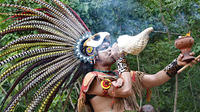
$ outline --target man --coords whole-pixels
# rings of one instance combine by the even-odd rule
[[[71,87],[81,75],[90,71],[89,66],[94,66],[93,72],[89,72],[85,77],[83,83],[79,100],[79,110],[83,109],[83,107],[87,107],[89,103],[95,112],[116,111],[118,112],[126,110],[140,110],[136,100],[136,95],[141,97],[143,88],[148,88],[161,85],[175,75],[180,66],[187,64],[180,61],[183,56],[179,56],[178,61],[174,61],[170,66],[153,75],[149,75],[141,72],[130,71],[126,63],[124,56],[118,52],[118,47],[116,43],[111,47],[108,33],[98,33],[93,35],[85,24],[74,10],[64,4],[59,0],[52,0],[52,5],[42,0],[32,0],[44,7],[37,9],[33,9],[29,7],[13,4],[0,4],[0,6],[5,8],[8,7],[16,8],[22,10],[17,13],[13,13],[12,19],[20,20],[0,31],[0,38],[9,33],[20,31],[36,30],[40,32],[39,34],[35,34],[35,32],[28,32],[4,46],[0,47],[0,57],[4,60],[1,60],[0,65],[1,67],[5,68],[0,75],[0,83],[3,84],[8,79],[13,78],[15,79],[14,83],[10,87],[1,103],[0,110],[9,111],[15,111],[14,109],[19,108],[19,103],[26,95],[28,96],[34,95],[26,107],[26,111],[47,111],[56,95],[62,89]],[[118,71],[111,71],[111,65],[117,61]],[[25,83],[21,88],[17,88],[18,92],[14,94],[12,94],[19,83]],[[8,62],[11,66],[7,67]],[[9,103],[5,102],[10,99]],[[139,42],[144,43],[144,40]]]
[[[145,88],[150,88],[161,85],[166,82],[174,76],[181,67],[188,63],[181,61],[184,55],[180,54],[176,60],[175,60],[168,66],[164,69],[160,71],[155,74],[148,74],[137,71],[130,71],[127,64],[123,54],[119,54],[119,49],[116,43],[111,46],[109,41],[103,41],[100,46],[97,47],[97,54],[95,58],[94,71],[89,73],[85,76],[81,90],[81,93],[79,98],[78,107],[79,111],[83,111],[85,107],[85,111],[106,112],[122,112],[126,110],[134,110],[139,111],[139,106],[136,100],[136,93],[140,97],[142,97],[142,90]],[[116,62],[118,67],[118,71],[112,71],[110,66]],[[105,38],[104,40],[110,40]],[[191,55],[195,55],[192,52]],[[193,63],[197,63],[194,60]],[[87,108],[91,106],[93,108]]]

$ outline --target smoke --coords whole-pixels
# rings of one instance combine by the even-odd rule
[[[193,19],[200,20],[200,12],[199,14],[200,10],[200,6],[198,4],[194,3],[192,5],[193,9],[192,14],[192,16],[195,18]]]
[[[121,35],[127,34],[130,35],[135,35],[139,33],[145,29],[149,27],[153,27],[154,29],[159,31],[166,32],[166,26],[162,23],[161,18],[159,15],[159,13],[155,14],[148,14],[148,12],[141,2],[137,0],[97,0],[99,1],[93,0],[84,0],[81,4],[86,7],[87,5],[88,9],[88,10],[81,15],[81,16],[91,30],[93,34],[99,32],[109,32],[111,35],[113,40],[114,40]],[[181,11],[176,13],[178,14],[171,17],[170,18],[172,19],[170,24],[167,23],[168,28],[170,28],[170,30],[178,28],[180,32],[186,32],[188,23],[190,18],[188,18],[188,14],[186,14],[183,10]],[[197,4],[191,2],[191,7],[194,7],[191,11],[189,16],[194,15],[194,19],[200,19],[200,14],[198,13],[199,7]]]
[[[157,29],[164,29],[164,25],[155,17],[152,15],[148,15],[146,14],[147,12],[145,8],[136,0],[99,0],[101,1],[81,2],[84,4],[89,6],[88,12],[89,16],[89,18],[83,18],[87,25],[87,23],[89,23],[88,27],[90,28],[93,34],[99,32],[105,31],[110,33],[112,37],[113,41],[114,40],[121,35],[127,34],[130,35],[135,35],[139,33],[145,29],[149,27],[153,27]],[[92,20],[92,25],[91,23]]]

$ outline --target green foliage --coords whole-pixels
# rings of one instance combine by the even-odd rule
[[[110,32],[114,43],[118,36],[124,34],[135,35],[148,27],[153,26],[157,32],[152,33],[150,39],[149,43],[143,52],[139,56],[139,65],[138,65],[136,56],[132,56],[130,55],[127,57],[132,70],[140,70],[152,74],[158,72],[171,62],[175,58],[179,55],[180,51],[174,47],[174,40],[180,35],[185,35],[189,31],[191,31],[192,36],[195,40],[192,50],[198,55],[200,54],[200,33],[199,35],[200,27],[200,0],[60,0],[63,2],[70,5],[80,16],[93,33],[104,31]],[[200,81],[200,65],[198,64],[189,69],[187,69],[179,75],[179,89],[177,107],[177,112],[199,112],[200,108],[200,87],[198,82]],[[151,103],[157,111],[164,112],[169,112],[173,111],[175,88],[175,79],[172,79],[161,86],[152,89],[153,91]],[[67,93],[65,91],[62,95],[57,95],[51,106],[49,112],[61,111],[66,98]],[[29,0],[1,0],[0,3],[18,4],[28,6],[34,8],[38,8],[42,6],[36,4]],[[26,33],[21,33],[14,33],[5,35],[1,40],[1,47]],[[4,81],[1,86],[0,93],[0,103],[3,99],[4,95],[3,91],[7,91],[14,81],[11,76],[10,78]],[[21,102],[16,111],[16,112],[20,112],[24,110],[26,105],[26,100],[31,100],[31,94]],[[15,12],[19,9],[0,7],[0,12]],[[5,28],[14,21],[12,19],[8,21],[0,24],[0,30]],[[74,89],[72,92],[72,102],[77,103],[77,96]],[[11,66],[12,62],[0,68],[1,73]],[[10,16],[0,15],[0,22],[1,22]],[[72,111],[72,107],[70,107],[70,103],[69,101],[65,111]],[[23,84],[21,83],[12,94],[13,96],[18,90],[17,88],[21,88]],[[7,57],[0,57],[0,61]],[[45,0],[50,3],[51,3],[51,0]],[[24,71],[22,67],[21,72]],[[143,103],[147,103],[145,100]]]

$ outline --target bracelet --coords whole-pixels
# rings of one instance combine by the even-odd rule
[[[117,60],[117,65],[119,74],[122,74],[124,72],[129,72],[129,68],[126,62],[125,58],[121,57]]]
[[[181,69],[183,66],[179,66],[177,63],[177,59],[176,59],[172,61],[169,65],[165,67],[164,71],[166,72],[169,77],[174,77],[177,73],[177,71]]]

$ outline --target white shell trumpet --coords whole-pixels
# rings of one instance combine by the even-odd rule
[[[149,38],[149,34],[153,31],[153,27],[150,27],[146,29],[137,35],[136,36],[122,35],[118,37],[117,41],[120,51],[120,52],[124,52],[128,54],[137,55],[145,48],[148,42]]]

